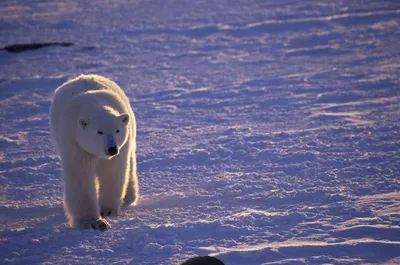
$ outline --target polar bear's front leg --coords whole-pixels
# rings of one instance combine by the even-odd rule
[[[129,150],[128,146],[124,146],[118,155],[114,157],[110,160],[100,160],[100,161],[97,167],[97,174],[99,178],[99,198],[100,214],[102,217],[111,216],[115,216],[119,214],[121,205],[121,199],[124,195],[128,172],[127,170],[128,166],[128,156]]]
[[[73,228],[91,228],[103,230],[107,225],[107,223],[101,224],[101,218],[99,222],[99,211],[97,201],[95,181],[95,166],[98,161],[86,154],[84,155],[79,155],[66,157],[62,157],[64,177],[64,205],[66,213],[70,223]]]

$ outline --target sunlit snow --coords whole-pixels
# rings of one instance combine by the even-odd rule
[[[215,256],[227,264],[400,264],[400,1],[375,1],[361,0],[339,1],[262,1],[156,1],[150,0],[80,1],[0,1],[0,58],[0,264],[178,264],[197,255]],[[69,79],[89,72],[103,75],[118,83],[129,96],[137,119],[138,171],[141,197],[138,206],[129,208],[116,218],[110,218],[111,228],[103,233],[91,230],[74,230],[68,227],[62,206],[63,188],[60,161],[50,140],[48,113],[54,89]],[[6,46],[33,43],[72,43],[72,46],[52,45],[17,53],[7,51]]]

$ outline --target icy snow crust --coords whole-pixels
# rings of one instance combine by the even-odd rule
[[[396,1],[164,1],[120,1],[4,1],[0,3],[0,47],[21,43],[74,42],[70,47],[51,47],[15,54],[0,51],[0,264],[6,264],[177,264],[194,255],[214,255],[227,264],[400,264],[400,94],[400,2]],[[65,81],[83,73],[97,73],[113,79],[125,90],[137,115],[138,131],[138,166],[141,194],[139,205],[128,209],[119,217],[110,219],[112,228],[104,233],[88,230],[72,230],[67,226],[62,207],[62,183],[60,162],[50,141],[48,115],[53,90]]]

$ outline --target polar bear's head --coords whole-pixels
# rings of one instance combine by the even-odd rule
[[[127,141],[128,137],[128,126],[130,118],[128,114],[115,115],[107,112],[92,116],[89,118],[80,118],[78,122],[79,123],[76,130],[76,139],[81,148],[90,153],[100,158],[107,159],[111,159],[113,156],[118,155],[120,150]]]

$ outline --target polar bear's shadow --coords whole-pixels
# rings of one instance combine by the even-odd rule
[[[24,249],[24,257],[34,257],[35,263],[42,263],[50,260],[60,250],[66,247],[68,248],[76,246],[81,240],[88,239],[87,237],[83,238],[80,231],[70,229],[67,222],[62,206],[50,208],[39,206],[28,208],[12,208],[0,207],[0,210],[4,213],[5,219],[13,220],[14,224],[11,224],[9,229],[4,229],[1,233],[2,237],[6,238],[10,242],[18,242],[19,248]],[[10,251],[5,250],[2,254],[11,259],[16,258],[13,255],[13,245],[9,244]],[[20,260],[22,265],[24,260]]]

